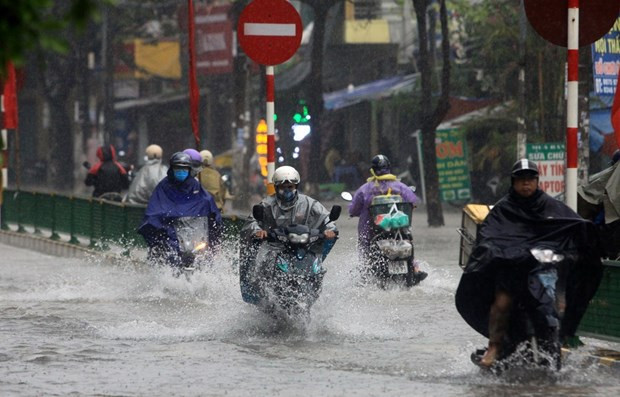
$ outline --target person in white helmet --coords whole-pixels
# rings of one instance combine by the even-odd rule
[[[329,220],[330,213],[319,201],[298,192],[300,181],[300,175],[296,169],[290,166],[281,166],[274,171],[273,180],[276,191],[276,195],[265,197],[258,205],[263,207],[264,219],[260,222],[250,216],[241,231],[242,242],[241,247],[241,261],[244,266],[253,266],[258,243],[267,237],[267,231],[271,228],[288,226],[292,224],[306,225],[312,229],[320,229],[326,239],[323,248],[323,255],[326,256],[332,248],[337,236],[337,228],[335,223]]]
[[[226,189],[222,180],[221,175],[213,166],[213,154],[208,150],[202,150],[200,152],[203,167],[198,175],[198,179],[205,190],[207,190],[214,198],[217,206],[222,212],[225,202]]]
[[[137,172],[129,188],[126,199],[129,203],[140,204],[148,204],[151,195],[158,183],[167,175],[168,167],[162,163],[163,150],[159,145],[153,144],[147,147],[145,151],[147,158],[146,164]]]

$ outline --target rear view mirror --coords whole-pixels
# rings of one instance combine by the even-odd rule
[[[411,186],[408,187],[415,193],[417,189],[416,186],[411,185]]]
[[[348,201],[352,201],[353,197],[351,193],[346,191],[342,191],[340,195],[343,200]]]
[[[256,204],[258,205],[254,205],[252,209],[252,214],[254,218],[258,221],[262,222],[264,218],[264,208],[260,205]]]
[[[340,216],[342,208],[338,205],[334,205],[331,209],[329,217],[330,221],[334,221],[338,219]]]

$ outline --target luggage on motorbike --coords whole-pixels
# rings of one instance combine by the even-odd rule
[[[461,268],[465,267],[469,259],[480,226],[488,214],[491,208],[489,205],[475,204],[467,204],[463,209],[461,227],[457,230],[461,237],[460,243],[459,264]]]
[[[376,225],[385,230],[390,230],[411,226],[411,217],[413,209],[412,203],[404,202],[403,198],[399,195],[386,194],[373,197],[370,208],[371,216],[375,224]]]

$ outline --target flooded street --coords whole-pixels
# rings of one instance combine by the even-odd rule
[[[416,254],[430,276],[420,285],[409,290],[359,286],[356,274],[355,231],[356,219],[340,219],[341,237],[328,259],[323,292],[306,327],[282,327],[241,299],[237,271],[230,252],[225,252],[215,266],[193,275],[190,280],[172,277],[168,272],[132,264],[114,265],[97,258],[81,260],[52,257],[0,244],[0,396],[80,395],[130,396],[161,395],[206,396],[390,395],[425,396],[620,396],[620,378],[617,371],[597,364],[588,364],[579,356],[570,356],[561,373],[500,377],[482,373],[469,360],[470,353],[487,341],[466,325],[454,308],[454,295],[461,271],[458,265],[460,212],[446,213],[446,227],[427,229],[425,212],[419,210],[414,215]],[[587,345],[618,348],[618,344],[585,338]]]

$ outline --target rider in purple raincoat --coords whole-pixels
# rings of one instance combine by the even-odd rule
[[[373,227],[370,212],[370,207],[372,200],[375,196],[387,194],[389,189],[391,189],[391,194],[401,196],[405,202],[410,202],[415,206],[420,202],[418,198],[410,187],[399,181],[395,175],[391,174],[390,164],[389,160],[385,155],[379,154],[372,159],[372,165],[370,171],[372,175],[367,182],[357,190],[349,207],[349,215],[353,217],[359,216],[358,231],[358,249],[364,259],[367,255],[371,240],[373,236]]]

